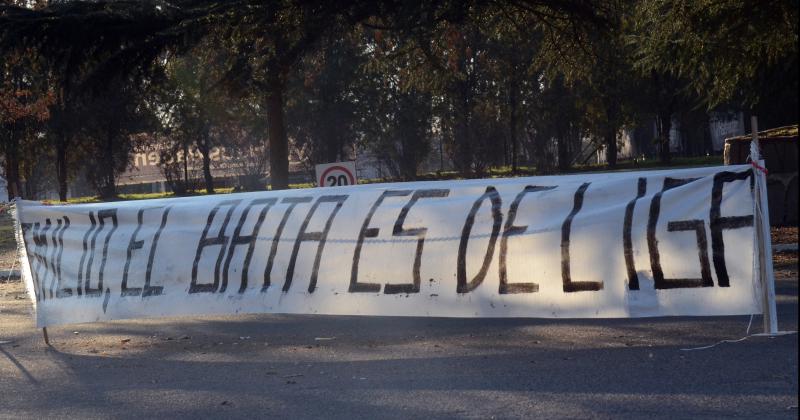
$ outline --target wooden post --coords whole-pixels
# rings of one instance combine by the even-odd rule
[[[44,341],[47,346],[51,346],[48,335],[46,327],[43,327],[42,329]]]

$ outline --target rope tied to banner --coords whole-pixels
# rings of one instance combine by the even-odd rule
[[[751,165],[756,169],[760,171],[766,175],[768,175],[768,170],[764,167],[760,165],[755,161],[752,161],[751,159]]]

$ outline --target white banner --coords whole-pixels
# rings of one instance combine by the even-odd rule
[[[469,317],[553,317],[566,318],[760,314],[759,286],[754,274],[754,206],[750,165],[673,170],[500,179],[382,184],[94,204],[49,206],[18,201],[18,235],[24,239],[22,273],[32,295],[38,326],[119,319],[194,314],[277,313]]]

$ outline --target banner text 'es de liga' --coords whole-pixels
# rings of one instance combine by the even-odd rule
[[[761,312],[756,271],[752,167],[746,165],[670,170],[562,176],[382,184],[78,205],[46,205],[25,201],[17,202],[18,237],[23,261],[22,273],[33,298],[38,326],[119,319],[198,314],[273,313],[469,317],[551,317],[568,318],[751,314]]]

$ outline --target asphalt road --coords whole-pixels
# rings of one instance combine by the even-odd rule
[[[49,328],[52,348],[44,346],[40,330],[35,330],[21,283],[0,283],[0,393],[0,418],[246,418],[261,417],[296,418],[696,418],[798,418],[798,335],[773,338],[757,337],[704,350],[680,351],[744,335],[750,317],[677,318],[605,320],[457,319],[270,315],[127,321]],[[779,264],[777,287],[780,329],[796,331],[798,316],[797,254],[786,264]],[[761,328],[757,316],[752,329]]]

